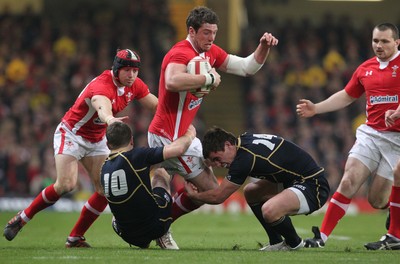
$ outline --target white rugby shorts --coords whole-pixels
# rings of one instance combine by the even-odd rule
[[[67,128],[68,127],[61,122],[57,127],[54,136],[53,144],[54,150],[54,155],[60,154],[64,154],[74,156],[78,160],[79,160],[86,156],[92,156],[109,155],[110,152],[107,146],[105,136],[101,141],[94,143],[88,141],[80,136],[75,134]]]
[[[382,131],[378,131],[364,124],[357,128],[356,135],[356,141],[349,153],[349,157],[355,158],[361,161],[364,165],[368,167],[372,174],[375,170],[377,175],[387,179],[393,181],[393,171],[397,163],[400,159],[400,133],[396,132]]]
[[[196,138],[192,142],[190,146],[183,156],[177,158],[173,158],[163,161],[161,165],[169,174],[173,176],[176,174],[180,175],[186,180],[192,179],[199,175],[205,168],[204,160],[202,152],[202,145],[200,139]],[[172,144],[170,140],[166,138],[149,132],[148,135],[148,143],[150,147],[158,147],[167,145]]]

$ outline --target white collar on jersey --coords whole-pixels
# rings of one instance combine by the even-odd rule
[[[198,53],[200,54],[199,55],[200,57],[205,58],[205,52],[199,53],[195,47],[191,41],[188,35],[186,39],[189,43],[190,43],[193,49]]]
[[[397,52],[390,60],[386,61],[381,61],[378,57],[376,58],[380,65],[379,64],[379,69],[383,69],[387,67],[390,61],[394,60],[396,58],[400,55],[400,51],[397,51]]]
[[[112,77],[114,85],[117,87],[117,95],[120,96],[124,95],[125,89],[124,91],[125,87],[126,86],[123,86],[119,87],[114,78],[113,72],[111,69],[111,76],[112,74],[113,78]]]

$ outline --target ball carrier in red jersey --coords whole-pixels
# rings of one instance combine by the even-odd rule
[[[393,180],[393,171],[400,155],[400,123],[398,122],[389,127],[385,125],[385,111],[394,110],[399,106],[400,84],[400,53],[398,49],[400,43],[398,30],[396,26],[390,23],[383,23],[374,27],[372,34],[372,47],[376,56],[366,61],[359,66],[344,89],[334,94],[322,102],[315,104],[308,100],[302,99],[297,106],[297,114],[302,117],[308,117],[341,109],[351,104],[365,93],[367,117],[366,122],[357,128],[356,136],[357,140],[350,151],[345,167],[343,177],[336,191],[332,196],[321,226],[321,232],[317,227],[313,227],[314,238],[305,240],[305,247],[323,247],[338,222],[345,215],[353,197],[370,176],[372,179],[368,195],[368,199],[372,207],[379,209],[384,209],[388,207],[388,202]]]
[[[174,45],[165,56],[162,62],[159,85],[159,103],[155,116],[150,125],[148,138],[150,147],[162,146],[168,144],[184,134],[194,118],[202,102],[206,97],[198,98],[189,91],[204,86],[212,86],[211,91],[220,85],[221,78],[216,69],[229,73],[241,76],[253,75],[260,69],[266,60],[271,47],[278,45],[278,41],[271,33],[265,33],[260,37],[259,44],[253,53],[244,58],[229,54],[214,43],[218,29],[219,19],[215,12],[206,7],[196,7],[188,15],[186,23],[188,33],[187,38]],[[179,174],[197,187],[200,192],[218,188],[217,180],[210,168],[204,165],[202,154],[202,148],[200,140],[196,138],[183,156],[165,161],[161,165],[172,175]],[[202,203],[192,201],[187,196],[183,188],[177,191],[173,205],[173,220],[200,207]],[[187,73],[187,64],[196,56],[207,59],[212,68],[208,73],[196,75]],[[157,242],[167,249],[178,249],[178,247],[169,232]]]
[[[129,117],[114,117],[117,113],[123,110],[132,100],[136,99],[146,108],[155,111],[158,103],[157,97],[150,93],[148,87],[141,79],[137,77],[140,66],[140,58],[135,52],[128,49],[118,51],[114,59],[112,70],[106,70],[90,82],[83,90],[76,100],[74,104],[63,117],[54,134],[54,149],[57,178],[55,183],[45,188],[33,201],[27,208],[17,214],[14,218],[9,221],[4,230],[4,235],[7,240],[13,240],[24,225],[33,218],[35,214],[57,202],[61,196],[73,190],[76,186],[78,178],[78,161],[82,164],[90,176],[96,191],[84,205],[79,219],[67,239],[66,247],[90,247],[84,237],[85,232],[103,211],[107,205],[107,201],[103,195],[100,183],[100,170],[109,153],[106,143],[105,135],[107,126],[115,122],[123,122]]]

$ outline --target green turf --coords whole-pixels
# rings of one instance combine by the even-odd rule
[[[131,248],[118,237],[113,231],[110,224],[111,214],[104,214],[100,217],[86,234],[87,241],[92,245],[92,249],[64,249],[64,243],[67,235],[78,217],[78,213],[57,213],[45,211],[38,214],[11,243],[0,237],[0,263],[49,263],[53,264],[72,263],[115,263],[119,264],[134,263],[158,264],[175,263],[243,263],[346,263],[400,263],[400,251],[368,251],[363,248],[364,243],[376,240],[385,233],[384,224],[387,215],[381,214],[347,216],[340,222],[324,249],[304,249],[294,252],[258,252],[259,244],[267,242],[266,237],[259,224],[252,215],[244,214],[233,215],[229,214],[222,215],[198,213],[185,216],[175,222],[173,226],[173,236],[182,250],[176,251],[168,251],[159,249],[154,243],[146,250]],[[311,226],[320,224],[322,215],[314,216],[296,216],[292,218],[299,234],[303,237],[311,237]],[[0,212],[0,225],[4,225],[15,213]]]

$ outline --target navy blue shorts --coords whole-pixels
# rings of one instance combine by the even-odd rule
[[[132,245],[142,248],[147,248],[152,240],[159,238],[167,232],[171,225],[173,220],[171,215],[172,211],[172,199],[169,193],[164,189],[160,187],[153,188],[154,195],[159,206],[159,209],[156,215],[148,219],[146,219],[146,223],[141,226],[133,226],[128,229],[122,231],[118,226],[118,221],[113,220],[112,226],[115,232],[126,242]]]

